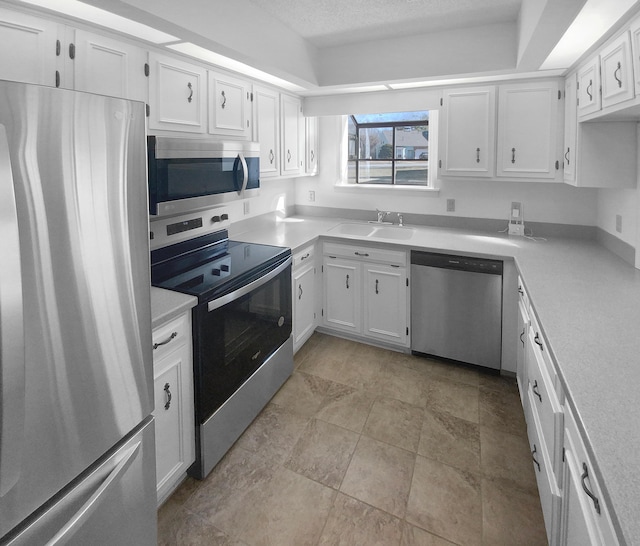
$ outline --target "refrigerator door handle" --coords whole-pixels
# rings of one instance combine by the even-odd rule
[[[99,506],[108,493],[111,486],[115,486],[120,478],[132,464],[140,450],[142,442],[138,442],[126,451],[121,460],[85,503],[81,507],[69,520],[46,544],[46,546],[61,546],[68,543],[71,538],[84,524],[91,516]]]
[[[5,126],[0,123],[0,220],[2,227],[2,235],[0,239],[0,255],[2,259],[0,270],[0,497],[4,496],[19,481],[23,454],[25,407],[25,357],[23,311],[22,277],[17,208],[7,135]]]

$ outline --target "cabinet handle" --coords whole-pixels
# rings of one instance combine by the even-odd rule
[[[349,276],[347,273],[346,278],[346,289],[349,289]]]
[[[164,341],[156,343],[153,344],[153,350],[155,350],[159,347],[167,344],[175,338],[177,337],[178,333],[176,332],[172,332],[170,336]]]
[[[541,471],[541,467],[539,462],[538,461],[535,456],[537,452],[537,447],[534,443],[532,454],[532,458],[533,462],[537,465],[537,468],[539,472]]]
[[[367,253],[361,253],[357,251],[353,253],[358,256],[368,257],[370,255]]]
[[[613,75],[617,82],[620,89],[622,86],[622,81],[620,77],[619,79],[617,73],[620,72],[621,72],[621,63],[619,62],[617,63],[617,67],[615,70]]]
[[[270,149],[269,156],[270,164],[273,164],[274,160],[274,154],[272,149]]]
[[[589,102],[593,101],[593,95],[590,89],[592,89],[593,85],[593,82],[590,78],[589,83],[586,89],[586,92],[589,97]]]
[[[587,466],[585,462],[583,462],[583,473],[581,477],[581,483],[582,487],[585,492],[592,500],[597,514],[600,514],[601,512],[599,500],[588,488],[585,483],[588,476],[588,471]]]
[[[222,102],[221,107],[223,110],[226,106],[226,96],[224,90],[221,93],[222,98]]]
[[[521,334],[520,335],[520,340],[524,348],[525,345],[525,342],[523,338],[525,334],[525,328],[523,328],[523,330]]]
[[[188,82],[187,86],[190,92],[190,93],[187,99],[189,103],[191,103],[193,98],[193,88],[191,82]]]
[[[480,163],[480,148],[477,148],[476,151],[476,162],[479,163]]]
[[[542,352],[544,350],[542,342],[541,342],[539,337],[539,333],[536,333],[534,337],[534,341],[539,347]]]
[[[289,149],[287,151],[287,162],[289,163],[291,160],[291,153]]]
[[[532,388],[533,393],[538,397],[540,402],[542,403],[542,399],[541,395],[538,390],[539,387],[537,381],[536,379]]]
[[[305,255],[300,258],[301,261],[310,257],[310,253],[306,253]]]
[[[518,286],[518,292],[520,295],[524,295],[524,292],[521,286]]]
[[[302,285],[299,285],[299,294],[298,299],[301,300],[303,293]]]
[[[376,279],[375,284],[375,294],[379,294],[379,281],[380,280]]]
[[[60,73],[57,69],[55,72],[55,87],[58,88],[60,87],[61,83],[61,78]]]
[[[514,148],[512,148],[512,157],[511,161],[513,165],[515,163],[515,159],[516,149]]]
[[[312,163],[314,160],[314,150],[310,150],[310,159]]]
[[[570,161],[569,156],[570,152],[570,148],[568,146],[567,151],[564,155],[567,165],[570,165]]]
[[[172,396],[170,389],[170,384],[166,383],[164,387],[164,391],[166,396],[166,402],[164,406],[165,410],[168,410],[170,407]]]

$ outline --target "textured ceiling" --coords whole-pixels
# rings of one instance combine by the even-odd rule
[[[377,39],[382,39],[496,23],[516,22],[522,0],[251,0],[252,3],[269,13],[304,38],[321,48]]]

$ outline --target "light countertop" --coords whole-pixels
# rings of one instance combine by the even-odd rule
[[[594,241],[571,239],[554,239],[538,241],[495,233],[468,232],[464,230],[411,226],[415,231],[411,239],[402,241],[342,235],[330,230],[338,224],[356,222],[331,218],[290,217],[283,220],[271,222],[245,232],[232,233],[231,238],[243,241],[291,247],[294,253],[320,236],[396,245],[406,249],[433,250],[489,257],[513,258],[524,282],[557,368],[567,399],[575,414],[612,512],[614,522],[627,544],[640,544],[640,519],[636,508],[640,505],[640,352],[640,272]]]

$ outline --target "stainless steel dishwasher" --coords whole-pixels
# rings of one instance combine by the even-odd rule
[[[411,251],[411,353],[443,358],[497,370],[501,368],[502,310],[502,283],[503,261],[416,251]]]

